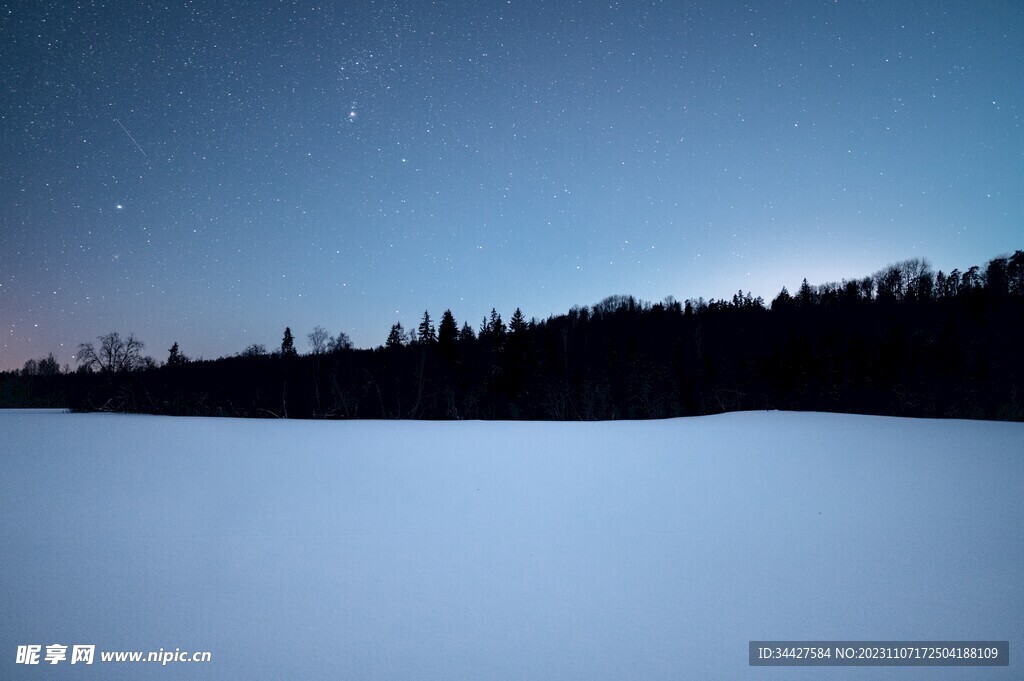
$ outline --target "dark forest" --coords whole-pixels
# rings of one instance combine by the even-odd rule
[[[308,335],[312,351],[299,355],[290,327],[273,352],[255,344],[234,356],[211,360],[188,360],[175,342],[163,364],[141,354],[142,342],[113,333],[79,347],[77,369],[59,367],[52,357],[28,362],[22,370],[0,374],[0,407],[66,407],[76,410],[212,416],[347,419],[483,419],[586,420],[662,418],[755,409],[807,410],[906,416],[1024,420],[1022,337],[1024,330],[1024,250],[977,267],[936,274],[924,260],[912,258],[860,279],[782,290],[770,303],[739,290],[730,300],[665,300],[654,304],[620,295],[540,321],[528,319],[517,309],[506,322],[496,310],[474,327],[445,312],[436,323],[428,312],[414,331],[394,324],[384,345],[375,349],[354,349],[343,332],[333,339],[320,326]]]

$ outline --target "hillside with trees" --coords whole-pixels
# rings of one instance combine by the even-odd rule
[[[163,365],[142,354],[142,342],[113,333],[79,347],[79,368],[62,370],[51,357],[27,363],[22,371],[0,374],[0,406],[66,406],[78,410],[130,411],[161,414],[299,418],[586,420],[660,418],[750,409],[793,409],[910,416],[1024,420],[1024,366],[1020,350],[1024,329],[1024,251],[960,271],[934,272],[923,259],[906,260],[859,279],[813,285],[805,281],[793,294],[784,288],[770,303],[739,290],[731,299],[646,302],[620,295],[543,320],[529,319],[517,308],[506,321],[494,308],[475,328],[445,310],[436,326],[428,310],[414,330],[395,322],[378,349],[356,349],[343,331],[336,336],[319,326],[307,335],[310,352],[299,354],[290,326],[273,352],[253,344],[235,356],[191,362],[174,343]]]

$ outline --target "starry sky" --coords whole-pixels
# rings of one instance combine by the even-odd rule
[[[773,0],[769,2],[504,0],[396,1],[17,0],[0,2],[0,370],[49,353],[70,364],[77,344],[113,330],[135,333],[159,361],[175,340],[187,356],[219,357],[255,343],[276,347],[287,324],[306,350],[305,335],[316,325],[347,332],[360,348],[382,344],[392,322],[414,327],[426,308],[436,320],[446,308],[475,327],[493,306],[507,319],[516,307],[539,319],[619,293],[648,300],[729,297],[739,288],[770,299],[781,287],[861,276],[908,257],[927,257],[936,269],[963,268],[1024,246],[1024,5],[1018,1]]]

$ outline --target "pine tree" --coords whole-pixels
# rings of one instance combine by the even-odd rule
[[[387,348],[399,348],[406,344],[407,340],[407,336],[400,322],[391,326],[391,328],[385,344]]]
[[[466,321],[462,327],[459,333],[458,340],[461,342],[467,342],[472,341],[476,339],[476,335],[472,327]]]
[[[38,361],[38,367],[39,375],[46,376],[57,376],[60,372],[60,368],[58,363],[52,353],[49,353],[47,357],[43,358]]]
[[[499,313],[497,313],[495,308],[492,308],[489,321],[488,320],[489,333],[491,334],[496,345],[501,345],[504,341],[506,333],[506,327]]]
[[[806,278],[804,278],[798,293],[798,300],[801,307],[809,307],[813,302],[813,291]]]
[[[290,327],[286,327],[282,341],[281,348],[281,355],[287,357],[295,356],[297,353],[294,346],[294,338],[292,333]]]
[[[449,309],[445,311],[440,322],[438,330],[438,345],[447,350],[453,348],[458,337],[459,331],[455,318]]]
[[[418,329],[418,335],[420,343],[429,344],[437,343],[437,333],[435,328],[433,325],[428,311],[425,311]]]
[[[509,332],[504,349],[507,367],[510,373],[510,380],[509,387],[513,394],[518,392],[521,385],[519,381],[522,377],[517,375],[523,372],[531,346],[530,337],[528,333],[529,327],[521,310],[517,308],[510,319],[509,326]]]
[[[521,309],[517,307],[513,315],[510,320],[509,329],[512,334],[517,335],[522,334],[528,327]]]
[[[792,302],[792,298],[787,288],[784,285],[780,292],[773,301],[771,305],[771,310],[780,310],[791,306]]]
[[[171,367],[183,365],[188,362],[188,358],[180,353],[178,342],[174,342],[169,350],[169,355],[166,364]]]

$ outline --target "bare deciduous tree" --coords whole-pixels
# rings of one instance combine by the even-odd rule
[[[332,353],[337,353],[346,350],[352,349],[353,345],[350,337],[344,331],[339,331],[337,335],[329,340],[327,344],[327,350]]]
[[[30,359],[24,365],[20,373],[24,376],[57,376],[60,372],[60,366],[51,352],[47,357],[39,359]]]
[[[328,343],[331,339],[330,333],[321,326],[316,325],[311,333],[307,334],[307,338],[309,343],[312,354],[317,355],[323,354],[326,351]]]
[[[98,337],[99,345],[98,349],[92,342],[80,344],[76,358],[79,365],[94,371],[107,372],[129,371],[141,368],[146,365],[146,360],[141,353],[144,347],[143,342],[135,338],[133,334],[129,334],[126,338],[122,338],[118,332],[112,332],[103,336]]]
[[[253,343],[246,347],[239,355],[243,357],[258,357],[269,354],[264,344]]]
[[[39,375],[38,361],[34,359],[29,359],[31,360],[26,361],[21,371],[21,376],[34,376]]]

